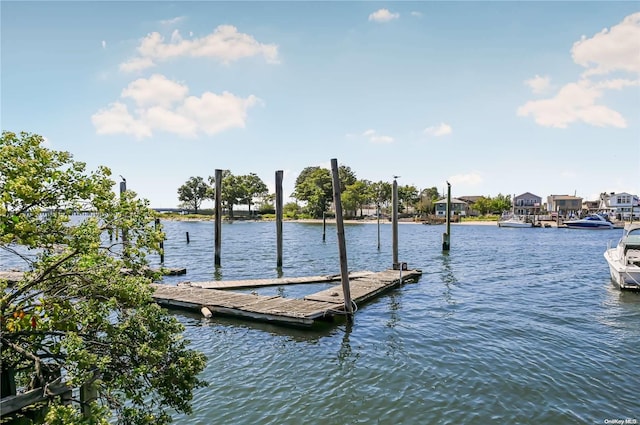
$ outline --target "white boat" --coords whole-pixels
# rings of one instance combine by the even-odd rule
[[[510,215],[512,216],[502,217],[497,223],[499,227],[525,228],[529,228],[534,227],[532,223],[526,221],[520,217],[514,215]]]
[[[613,223],[607,220],[600,215],[596,214],[592,214],[584,218],[577,220],[564,221],[564,225],[568,228],[581,229],[598,230],[602,230],[613,229]]]
[[[611,278],[620,289],[636,290],[640,290],[640,222],[633,222],[625,225],[623,236],[618,243],[616,247],[610,247],[605,251],[604,256],[609,266]]]

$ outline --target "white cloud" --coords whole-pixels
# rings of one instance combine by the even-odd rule
[[[449,176],[448,181],[453,185],[461,185],[474,186],[478,185],[484,181],[481,175],[475,172],[467,174],[460,174]]]
[[[114,134],[126,134],[131,135],[138,139],[151,136],[153,131],[142,121],[134,118],[129,112],[125,104],[118,102],[113,102],[106,108],[100,110],[90,118],[96,129],[97,134],[103,135]]]
[[[624,18],[622,22],[589,38],[585,36],[573,44],[571,51],[574,62],[586,68],[578,81],[566,84],[551,98],[526,102],[516,110],[518,116],[532,116],[539,125],[547,127],[565,128],[570,124],[581,122],[592,126],[626,128],[627,124],[623,115],[603,104],[597,104],[606,90],[621,90],[625,88],[640,85],[638,77],[640,70],[640,11]],[[536,77],[525,82],[535,91],[549,88],[543,77]],[[611,73],[629,73],[633,75],[632,79],[618,78],[605,79]]]
[[[183,21],[184,21],[185,17],[183,16],[180,16],[176,17],[164,20],[160,20],[159,23],[162,25],[169,26],[173,26]]]
[[[602,96],[602,91],[587,80],[582,80],[577,83],[570,83],[561,88],[554,98],[531,101],[518,108],[517,113],[520,117],[532,115],[537,123],[542,126],[548,127],[565,128],[570,124],[577,122],[582,122],[587,124],[601,127],[610,126],[621,128],[626,127],[626,121],[621,114],[603,105],[597,105],[596,100]]]
[[[141,78],[130,83],[126,88],[122,90],[121,97],[133,99],[138,106],[143,106],[157,105],[166,107],[185,98],[188,92],[188,87],[170,80],[164,76],[159,74],[154,74],[149,79]]]
[[[374,22],[385,23],[395,19],[399,19],[399,13],[392,13],[387,9],[383,8],[378,10],[374,12],[369,15],[368,20]]]
[[[601,89],[605,89],[620,90],[625,87],[636,86],[640,86],[640,80],[618,79],[608,80],[600,81],[594,84],[594,87]]]
[[[278,46],[274,44],[266,44],[260,43],[253,37],[247,34],[238,32],[236,27],[229,25],[220,25],[210,34],[203,37],[186,40],[182,38],[178,30],[174,30],[171,35],[171,40],[167,43],[159,32],[150,33],[142,39],[137,49],[138,55],[120,64],[120,70],[125,72],[138,71],[154,66],[159,62],[181,57],[209,57],[217,59],[226,64],[244,58],[262,55],[268,63],[278,63]]]
[[[632,73],[640,73],[640,11],[624,18],[622,22],[613,26],[609,30],[605,28],[599,33],[590,38],[582,37],[580,41],[575,42],[571,51],[574,62],[587,68],[584,75],[602,75],[617,71],[624,71]]]
[[[153,131],[163,131],[185,137],[195,137],[201,133],[213,135],[232,128],[245,128],[248,109],[260,103],[260,99],[253,95],[243,98],[225,91],[220,95],[210,92],[205,92],[200,96],[188,96],[188,86],[172,81],[161,75],[155,74],[148,79],[139,79],[132,82],[121,92],[121,99],[132,99],[136,107],[131,113],[126,104],[118,101],[92,115],[92,122],[98,134],[127,134],[139,139],[153,136]]]
[[[449,125],[445,123],[441,123],[437,126],[434,126],[426,128],[423,132],[428,135],[435,137],[438,137],[448,135],[452,133],[452,127]]]
[[[384,144],[392,143],[394,142],[394,138],[390,136],[382,135],[378,134],[375,130],[371,129],[364,131],[362,135],[362,136],[366,137],[371,143]]]
[[[537,75],[529,80],[525,80],[525,84],[529,86],[534,94],[541,94],[547,92],[550,88],[550,77],[546,76],[542,77]]]
[[[258,98],[252,95],[245,99],[234,95],[225,91],[221,96],[210,92],[206,92],[200,97],[191,96],[187,98],[182,106],[177,111],[182,115],[188,117],[195,121],[200,129],[207,134],[212,135],[231,128],[244,128],[247,116],[247,110],[260,102]]]
[[[102,48],[105,49],[107,44],[105,40],[102,40],[101,43]]]

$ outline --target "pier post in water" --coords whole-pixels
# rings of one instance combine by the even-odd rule
[[[322,238],[323,242],[326,241],[326,212],[323,211],[323,236]]]
[[[346,246],[342,210],[340,184],[337,159],[331,159],[331,165],[333,189],[333,194],[335,210],[337,236],[339,249],[342,289],[343,289],[345,311],[348,317],[353,317],[353,304],[351,299],[347,259]]]
[[[400,176],[394,176],[393,184],[392,189],[392,264],[393,262],[392,268],[397,270],[399,266],[398,255],[398,187],[396,179]]]
[[[160,257],[160,263],[163,264],[164,264],[164,242],[162,239],[159,243]],[[157,230],[159,229],[160,225],[160,218],[155,218],[154,223],[156,231]]]
[[[450,251],[450,239],[451,217],[451,185],[447,180],[447,193],[446,216],[446,233],[443,234],[442,250],[446,252]]]
[[[282,235],[283,229],[283,192],[282,188],[283,176],[283,170],[278,170],[275,174],[275,180],[276,198],[275,202],[276,216],[276,227],[277,261],[277,268],[281,268],[283,263],[282,259],[283,243]]]
[[[222,169],[216,169],[215,172],[215,228],[214,232],[215,246],[215,266],[218,267],[221,265],[221,257],[220,253],[221,249],[221,239],[222,217],[221,197],[222,177]]]

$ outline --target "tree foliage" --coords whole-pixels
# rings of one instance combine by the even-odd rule
[[[193,389],[205,384],[196,377],[205,367],[205,356],[188,348],[188,342],[182,338],[183,327],[178,321],[152,302],[152,279],[147,268],[147,256],[157,251],[164,234],[154,226],[155,214],[145,201],[136,199],[135,194],[129,190],[116,199],[109,169],[102,167],[94,172],[87,172],[83,163],[75,161],[69,153],[50,150],[42,146],[43,138],[35,134],[3,132],[0,147],[0,246],[3,256],[26,271],[20,281],[9,287],[7,280],[0,280],[1,353],[3,370],[16,370],[18,386],[27,389],[46,386],[61,377],[72,386],[91,384],[97,389],[98,399],[92,404],[90,418],[82,418],[77,404],[62,406],[59,399],[51,398],[47,423],[92,423],[161,424],[170,423],[170,411],[189,412]],[[110,241],[105,232],[119,228],[126,240]],[[72,214],[79,210],[91,210],[94,215],[80,219]]]
[[[191,209],[197,214],[203,200],[211,199],[213,195],[213,189],[206,183],[202,177],[190,177],[186,183],[178,188],[178,199]]]
[[[301,172],[296,181],[293,197],[306,202],[305,210],[310,215],[315,218],[321,217],[323,212],[327,210],[333,198],[332,179],[329,170],[321,167],[307,167]]]

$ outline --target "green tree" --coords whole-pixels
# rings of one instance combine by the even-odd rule
[[[500,192],[496,197],[491,199],[491,212],[502,213],[502,212],[511,210],[512,208],[511,195],[502,195]]]
[[[360,209],[360,215],[362,215],[362,208],[369,198],[368,187],[366,181],[357,181],[352,184],[346,186],[346,190],[341,194],[342,205],[345,211],[352,211],[354,216],[357,214],[357,210]]]
[[[323,212],[327,210],[332,200],[333,196],[332,179],[329,170],[319,167],[306,167],[301,173],[296,180],[293,197],[306,202],[305,209],[308,214],[315,218],[321,217]]]
[[[391,201],[392,193],[392,184],[388,182],[378,181],[370,185],[370,198],[377,204],[381,205],[388,206]]]
[[[408,212],[408,208],[415,205],[419,199],[419,194],[418,190],[415,186],[411,185],[404,185],[398,187],[398,198],[400,210],[404,210]]]
[[[211,199],[213,190],[204,180],[202,177],[190,177],[187,182],[178,188],[178,199],[197,214],[203,200]]]
[[[188,348],[189,342],[182,338],[183,326],[152,301],[152,279],[147,268],[147,254],[156,252],[164,234],[154,227],[155,212],[129,190],[116,199],[109,169],[102,167],[90,173],[68,153],[49,150],[42,146],[43,138],[35,134],[3,132],[0,144],[0,250],[27,271],[18,283],[9,286],[6,280],[0,280],[1,356],[3,370],[15,370],[18,384],[26,388],[45,387],[62,376],[71,387],[90,383],[97,391],[98,399],[89,405],[90,417],[83,420],[78,403],[63,405],[55,398],[50,399],[46,422],[51,423],[80,423],[165,424],[170,422],[172,411],[189,413],[193,389],[205,384],[196,377],[205,367],[205,356]],[[127,234],[126,242],[111,242],[104,235],[110,229],[120,229]],[[93,215],[79,220],[71,217],[79,209],[93,211]]]
[[[474,204],[473,208],[481,214],[479,215],[485,215],[491,211],[492,210],[491,199],[487,197],[481,196],[482,197],[478,198]]]
[[[251,211],[251,205],[255,197],[259,197],[263,198],[268,195],[268,190],[266,185],[259,176],[254,173],[250,173],[250,174],[239,177],[243,186],[244,198],[241,200],[248,205],[249,213],[250,215]]]
[[[283,207],[283,214],[284,218],[297,219],[300,213],[300,208],[298,204],[294,202],[288,202],[290,203],[286,203]]]
[[[437,187],[433,187],[429,188],[426,188],[421,191],[419,197],[419,202],[417,206],[418,211],[424,214],[431,214],[435,213],[435,203],[439,198],[439,193]]]
[[[349,166],[343,165],[339,165],[338,170],[338,178],[340,182],[340,189],[342,194],[347,190],[347,186],[355,184],[357,181],[356,175]]]

